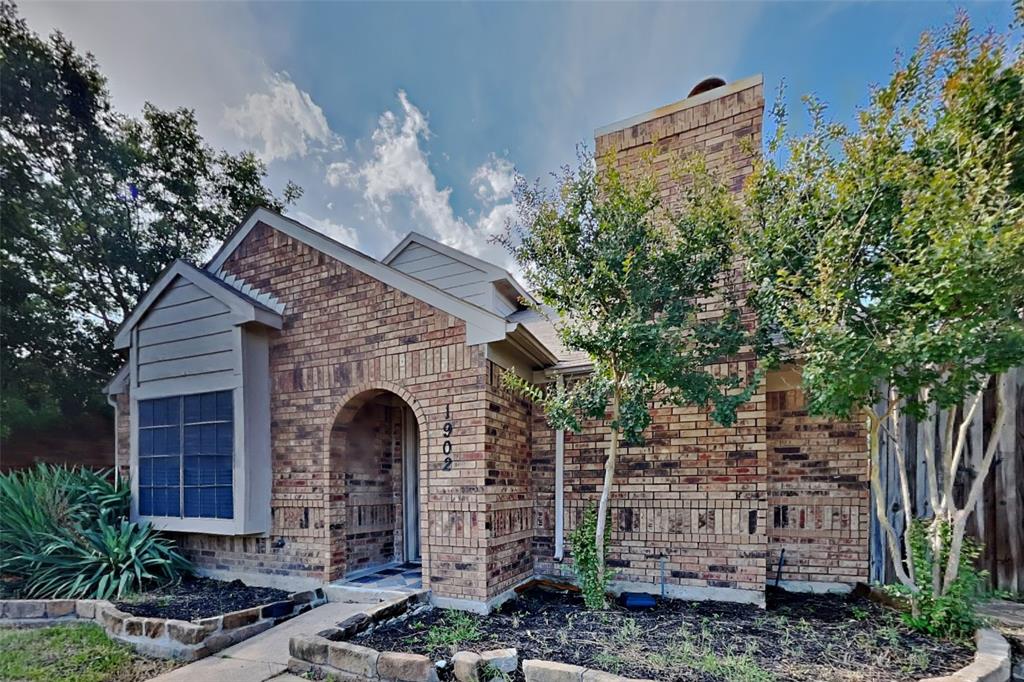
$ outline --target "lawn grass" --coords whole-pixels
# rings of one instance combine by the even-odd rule
[[[50,627],[30,629],[0,629],[0,680],[18,680],[54,682],[130,682],[145,680],[174,667],[174,663],[149,659],[139,656],[130,648],[109,639],[102,628],[94,624],[66,624]]]

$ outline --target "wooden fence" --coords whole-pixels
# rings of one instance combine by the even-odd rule
[[[989,571],[992,587],[1024,594],[1024,367],[1011,371],[1006,422],[998,434],[992,434],[996,408],[994,382],[991,382],[969,427],[967,445],[954,486],[957,503],[962,506],[984,448],[992,436],[999,438],[999,448],[985,484],[984,492],[968,524],[968,533],[984,544],[979,568]],[[944,412],[936,418],[918,423],[905,418],[903,428],[893,435],[901,439],[908,467],[911,498],[915,517],[930,516],[923,445],[926,429],[933,429],[936,452],[944,439],[948,416]],[[889,520],[900,534],[905,527],[894,447],[884,434],[880,440],[879,469]],[[883,530],[877,520],[872,507],[870,579],[874,582],[895,582],[895,577]],[[959,427],[964,410],[959,410],[955,428]]]

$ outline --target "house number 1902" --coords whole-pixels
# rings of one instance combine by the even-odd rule
[[[445,418],[443,426],[443,436],[442,451],[445,456],[443,466],[443,470],[448,471],[452,469],[453,460],[451,456],[452,448],[451,438],[453,431],[453,424],[451,420],[450,405],[446,405]]]

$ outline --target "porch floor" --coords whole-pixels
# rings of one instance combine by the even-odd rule
[[[339,586],[372,589],[416,591],[422,589],[422,571],[420,562],[408,562],[400,563],[396,562],[370,568],[355,572],[331,584]]]

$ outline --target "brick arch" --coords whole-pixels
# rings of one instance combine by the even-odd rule
[[[336,402],[336,407],[333,412],[334,417],[328,427],[328,455],[329,453],[329,437],[339,420],[344,419],[346,424],[365,403],[385,393],[391,393],[397,396],[410,407],[416,417],[422,439],[425,435],[422,427],[426,422],[424,414],[415,397],[401,385],[386,381],[379,381],[354,387],[347,391],[340,400]]]
[[[419,491],[419,508],[420,530],[425,526],[427,513],[424,480],[427,464],[427,433],[425,412],[411,392],[401,385],[386,381],[379,381],[350,388],[335,404],[333,416],[325,428],[324,453],[327,472],[327,485],[324,491],[329,522],[326,531],[328,546],[326,566],[327,581],[337,580],[353,570],[350,560],[351,547],[346,536],[350,519],[346,486],[346,464],[350,462],[345,456],[348,450],[349,427],[360,411],[382,396],[394,396],[409,408],[413,416],[418,439]],[[420,552],[426,569],[429,550],[424,532],[420,532]],[[397,505],[392,508],[397,520],[401,518],[402,505]],[[393,450],[389,453],[393,459],[395,455]]]

